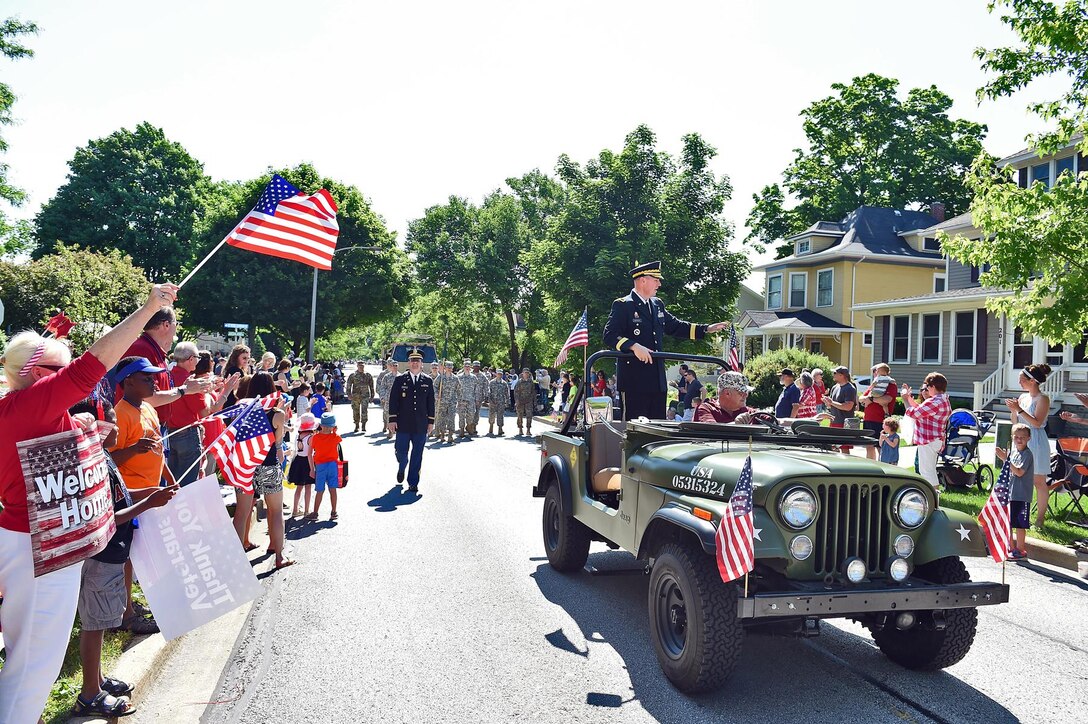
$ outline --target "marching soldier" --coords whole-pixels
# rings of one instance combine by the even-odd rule
[[[488,400],[490,378],[483,372],[479,361],[473,361],[473,373],[476,379],[476,401],[473,413],[472,434],[477,435],[477,430],[483,404]]]
[[[515,385],[513,390],[519,435],[521,437],[523,427],[521,420],[525,419],[525,434],[531,435],[531,427],[537,394],[537,386],[531,375],[529,368],[522,368],[521,377]]]
[[[406,467],[407,473],[408,491],[414,493],[418,490],[422,457],[427,437],[433,428],[435,417],[435,400],[433,380],[422,372],[423,353],[415,347],[408,355],[409,371],[395,376],[389,397],[389,431],[395,434],[395,452],[398,465],[397,482],[404,483]]]
[[[463,359],[463,371],[456,376],[460,384],[460,392],[457,409],[458,421],[458,438],[466,438],[472,431],[472,416],[477,400],[477,392],[476,379],[471,369],[471,360]]]
[[[502,369],[494,369],[493,377],[488,384],[489,436],[494,434],[494,428],[497,423],[499,436],[504,436],[503,427],[505,409],[509,396],[509,387],[504,378]]]
[[[394,359],[387,360],[386,370],[380,374],[376,385],[377,391],[383,410],[383,421],[387,439],[393,437],[388,427],[389,415],[389,404],[390,394],[394,379],[398,373],[398,364]]]
[[[624,358],[617,362],[617,386],[622,396],[625,421],[642,416],[652,419],[661,419],[665,417],[666,391],[665,366],[663,361],[655,361],[650,353],[662,350],[664,334],[684,339],[696,340],[727,327],[727,321],[704,325],[679,320],[667,311],[662,302],[654,296],[661,285],[660,260],[636,266],[630,272],[634,287],[631,293],[614,301],[604,329],[604,343],[607,348],[634,353],[635,359]]]
[[[355,432],[364,432],[368,418],[368,409],[371,401],[375,395],[375,383],[372,375],[364,369],[364,360],[358,360],[356,371],[349,375],[346,385],[346,393],[351,402]]]
[[[453,442],[457,408],[461,393],[460,381],[453,373],[453,366],[451,361],[445,360],[442,365],[441,373],[436,385],[436,420],[435,437],[440,441]]]

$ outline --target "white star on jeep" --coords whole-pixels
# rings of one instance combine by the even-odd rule
[[[762,529],[758,528],[754,528],[754,539],[757,540],[762,540],[760,535],[762,531]]]
[[[961,523],[959,527],[955,530],[959,533],[961,541],[970,540],[970,530],[965,528]]]

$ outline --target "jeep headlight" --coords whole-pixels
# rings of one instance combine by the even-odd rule
[[[928,513],[928,502],[926,496],[919,489],[909,488],[902,491],[896,496],[893,506],[893,510],[899,523],[905,528],[912,529],[916,528],[924,522]]]
[[[779,514],[786,524],[795,529],[801,529],[806,527],[814,521],[818,512],[818,506],[815,496],[805,487],[795,487],[787,490],[782,496],[779,503]]]

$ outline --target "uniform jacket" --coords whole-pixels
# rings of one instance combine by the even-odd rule
[[[461,384],[457,377],[451,373],[441,374],[435,379],[436,393],[436,403],[438,407],[442,407],[455,406],[461,395]]]
[[[379,374],[376,387],[377,393],[383,403],[389,400],[390,391],[395,377],[390,371],[386,370]]]
[[[375,389],[373,377],[370,373],[356,371],[349,376],[347,380],[346,393],[348,397],[354,400],[371,399],[375,396]]]
[[[467,401],[477,404],[481,401],[478,392],[478,382],[476,376],[472,373],[466,373],[462,372],[455,375],[460,384],[460,400]]]
[[[519,403],[526,404],[534,402],[537,395],[537,386],[535,380],[527,380],[519,378],[513,389],[515,401]]]
[[[633,290],[627,296],[619,298],[614,301],[604,329],[604,343],[607,348],[629,353],[633,344],[640,344],[652,351],[662,351],[665,334],[682,339],[696,340],[704,338],[708,325],[692,323],[678,319],[668,312],[661,301],[655,297],[644,303]],[[617,371],[617,386],[620,391],[643,390],[657,388],[661,393],[666,391],[665,365],[662,361],[646,364],[634,358],[618,360]]]
[[[505,381],[501,379],[494,379],[489,382],[489,394],[488,399],[489,407],[496,407],[500,410],[504,410],[509,402],[510,389]]]
[[[397,430],[412,434],[422,434],[427,432],[428,425],[433,425],[435,417],[435,390],[433,381],[426,373],[420,373],[414,385],[409,372],[404,372],[394,378],[389,399],[389,421],[397,423]]]

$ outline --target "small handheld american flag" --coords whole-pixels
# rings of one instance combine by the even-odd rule
[[[1007,561],[1011,542],[1010,519],[1010,505],[1011,489],[1010,480],[1011,472],[1009,458],[1006,457],[999,476],[989,497],[978,518],[979,522],[983,529],[992,558],[997,562]]]
[[[588,326],[587,317],[588,309],[586,309],[570,334],[567,340],[556,359],[554,366],[558,367],[565,363],[569,349],[580,346],[588,346]]]
[[[253,400],[242,414],[228,426],[226,430],[210,445],[209,451],[215,458],[227,482],[247,493],[253,493],[253,479],[256,468],[262,464],[275,442],[275,431],[271,424],[266,410],[260,405],[258,400]]]
[[[750,455],[746,460],[735,488],[719,524],[715,538],[717,565],[723,581],[728,582],[735,580],[752,570],[754,566],[754,550],[753,489],[752,463]]]

